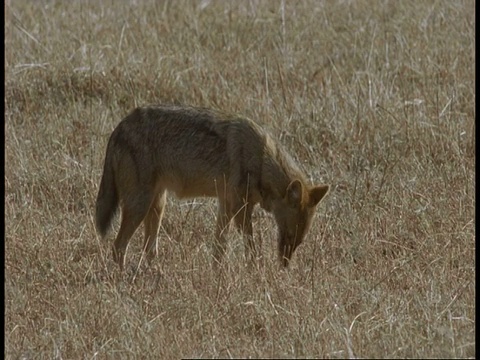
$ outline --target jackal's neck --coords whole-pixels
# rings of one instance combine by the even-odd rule
[[[306,184],[305,176],[289,155],[269,138],[267,138],[263,161],[261,180],[262,206],[267,210],[269,210],[269,205],[273,201],[283,198],[285,196],[287,188],[292,181],[299,180],[304,184]]]

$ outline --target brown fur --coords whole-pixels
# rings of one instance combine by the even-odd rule
[[[157,255],[157,234],[164,211],[167,190],[175,193],[178,198],[206,196],[219,198],[214,257],[219,262],[225,250],[225,234],[232,219],[245,236],[247,253],[252,259],[256,255],[252,226],[252,211],[257,202],[265,209],[273,213],[279,229],[278,248],[279,256],[283,265],[287,266],[295,249],[302,241],[310,226],[315,208],[328,191],[328,185],[309,186],[302,173],[288,155],[256,124],[248,120],[207,109],[175,106],[157,106],[134,109],[114,130],[108,143],[102,178],[96,204],[96,226],[99,233],[105,236],[119,203],[122,210],[121,226],[113,247],[114,258],[123,270],[126,251],[130,238],[143,220],[145,227],[145,250],[150,261]]]

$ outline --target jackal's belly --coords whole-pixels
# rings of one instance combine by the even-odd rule
[[[175,194],[177,198],[209,197],[217,197],[224,193],[226,180],[220,180],[214,177],[198,177],[192,176],[184,178],[174,177],[170,177],[161,181],[161,187]]]

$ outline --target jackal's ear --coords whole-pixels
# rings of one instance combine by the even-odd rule
[[[290,183],[288,187],[287,186],[286,197],[288,202],[291,206],[295,207],[300,205],[302,201],[303,191],[303,187],[302,183],[298,180],[295,180]]]
[[[329,191],[329,185],[319,185],[314,187],[310,190],[309,197],[310,195],[309,201],[309,205],[312,207],[317,205]]]

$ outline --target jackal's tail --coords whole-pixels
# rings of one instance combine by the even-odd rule
[[[108,231],[117,209],[119,200],[118,197],[118,193],[115,181],[113,164],[108,151],[105,160],[104,169],[96,202],[96,208],[95,223],[97,231],[103,238]]]

